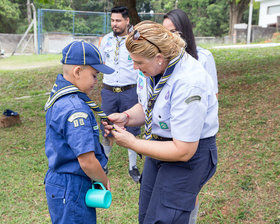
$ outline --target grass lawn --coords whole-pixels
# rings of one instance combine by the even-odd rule
[[[0,57],[0,70],[13,70],[17,69],[21,70],[26,69],[39,68],[53,66],[60,64],[61,55],[57,54],[43,54],[41,55],[29,55],[25,56],[17,55],[7,58],[1,59]]]
[[[220,128],[217,138],[219,161],[217,172],[200,193],[200,206],[198,223],[263,223],[280,224],[280,92],[280,47],[254,49],[219,49],[212,50],[217,65],[219,84],[219,114]],[[0,155],[1,159],[0,168],[0,223],[25,223],[51,223],[48,212],[43,182],[47,167],[47,160],[44,150],[45,128],[45,113],[43,107],[48,97],[45,93],[50,91],[57,74],[61,72],[61,67],[56,65],[40,68],[13,70],[6,70],[4,65],[13,66],[23,65],[28,66],[33,64],[37,61],[48,61],[59,60],[58,56],[45,56],[44,60],[31,56],[20,57],[15,58],[0,59],[0,113],[8,108],[17,112],[21,115],[22,124],[14,127],[0,129]],[[109,165],[113,199],[110,209],[98,209],[98,223],[127,224],[137,223],[139,185],[135,184],[128,176],[128,161],[127,150],[115,145],[111,153]],[[101,75],[100,82],[92,98],[100,104]],[[142,171],[143,165],[143,160],[138,159],[138,165]]]

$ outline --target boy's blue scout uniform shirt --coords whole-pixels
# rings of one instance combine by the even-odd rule
[[[58,173],[68,173],[87,176],[81,168],[77,159],[78,156],[85,153],[93,151],[93,152],[103,168],[107,162],[107,158],[99,141],[99,131],[97,122],[92,111],[89,107],[83,100],[79,98],[77,93],[67,95],[63,96],[56,101],[52,107],[48,109],[46,116],[46,138],[45,149],[49,164],[49,169],[50,169]]]

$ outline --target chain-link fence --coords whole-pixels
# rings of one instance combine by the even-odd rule
[[[111,31],[110,20],[110,12],[101,12],[79,11],[64,10],[48,9],[38,9],[38,53],[44,52],[44,48],[43,44],[47,36],[54,35],[59,36],[57,35],[65,36],[65,38],[69,38],[69,35],[74,36],[77,40],[77,38],[87,36],[87,38],[94,36],[96,37],[101,36]],[[139,13],[140,19],[143,20],[150,20],[161,23],[163,18],[163,13]]]

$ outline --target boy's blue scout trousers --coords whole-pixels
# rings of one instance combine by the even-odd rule
[[[58,173],[48,170],[45,179],[45,187],[48,206],[49,211],[51,218],[53,224],[96,224],[96,212],[95,208],[90,208],[86,206],[85,201],[85,197],[87,190],[91,188],[92,184],[89,178],[81,176],[70,174]]]
[[[217,150],[215,137],[212,137],[200,140],[198,148],[194,156],[188,162],[165,162],[146,157],[141,183],[139,203],[139,223],[142,224],[167,224],[185,224],[189,222],[189,217],[191,212],[195,206],[196,197],[204,184],[212,177],[216,170],[217,160]]]

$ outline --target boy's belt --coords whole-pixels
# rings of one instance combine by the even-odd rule
[[[133,84],[125,86],[111,86],[103,83],[103,88],[117,93],[123,92],[129,89],[136,87],[136,84]]]

